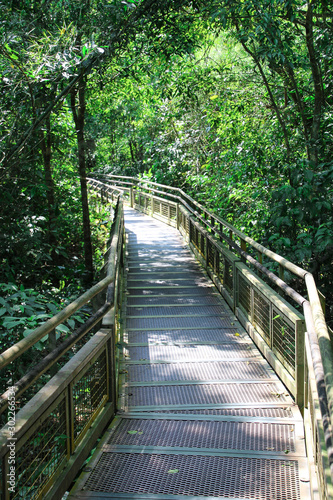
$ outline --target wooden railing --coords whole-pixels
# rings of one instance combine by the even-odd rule
[[[104,184],[104,190],[115,186],[123,191],[124,197],[130,206],[154,217],[178,229],[203,265],[241,323],[292,394],[302,413],[304,420],[312,490],[314,498],[333,499],[332,477],[333,467],[332,437],[333,415],[333,358],[331,341],[314,278],[310,273],[261,245],[198,203],[180,189],[130,177],[107,175],[100,175],[90,182]],[[294,281],[298,279],[298,289],[305,292],[299,293],[284,281],[284,274],[290,273]]]
[[[84,294],[27,336],[0,355],[0,369],[3,369],[47,335],[52,339],[56,327],[64,322],[82,307],[99,297],[102,305],[85,323],[33,367],[20,381],[14,382],[1,397],[1,411],[7,410],[7,423],[0,432],[1,486],[3,500],[16,499],[59,499],[70,485],[97,440],[115,412],[117,397],[117,372],[116,368],[117,318],[121,295],[124,235],[123,202],[119,189],[107,189],[102,194],[104,203],[111,197],[116,203],[102,279]],[[20,411],[16,412],[16,403],[34,381],[53,365],[81,339],[102,321],[101,327],[78,351]],[[101,196],[100,189],[91,186],[91,192]]]

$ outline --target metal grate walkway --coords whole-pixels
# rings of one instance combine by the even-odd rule
[[[308,469],[305,452],[302,418],[291,397],[193,257],[177,231],[131,209],[126,209],[126,226],[128,238],[126,312],[123,336],[119,346],[121,351],[119,412],[70,495],[74,499],[199,499],[204,498],[270,500],[310,500]]]

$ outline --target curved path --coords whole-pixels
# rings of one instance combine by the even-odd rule
[[[127,236],[127,285],[123,337],[121,341],[120,394],[118,414],[69,497],[75,499],[204,499],[305,500],[310,498],[302,419],[288,392],[271,369],[195,259],[177,231],[153,219],[128,208],[125,217]]]

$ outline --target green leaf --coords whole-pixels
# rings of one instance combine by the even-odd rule
[[[32,328],[28,328],[24,330],[23,335],[25,337],[27,337],[30,333],[34,331],[34,329]]]
[[[75,321],[72,319],[68,319],[68,321],[67,321],[70,328],[74,329],[75,325]]]
[[[0,308],[0,316],[1,316],[7,312],[6,308]]]
[[[179,472],[179,469],[171,469],[169,470],[168,471],[169,474],[174,474]]]
[[[71,330],[66,326],[61,324],[60,326],[59,324],[56,328],[56,330],[57,330],[61,332],[67,333]]]

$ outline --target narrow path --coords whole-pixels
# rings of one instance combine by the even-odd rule
[[[126,313],[123,338],[124,346],[120,377],[122,385],[119,404],[121,410],[104,437],[88,467],[79,480],[70,498],[188,499],[217,498],[237,500],[243,499],[266,500],[304,500],[310,498],[302,419],[290,396],[193,257],[177,231],[131,209],[126,209],[126,227],[128,239]]]

